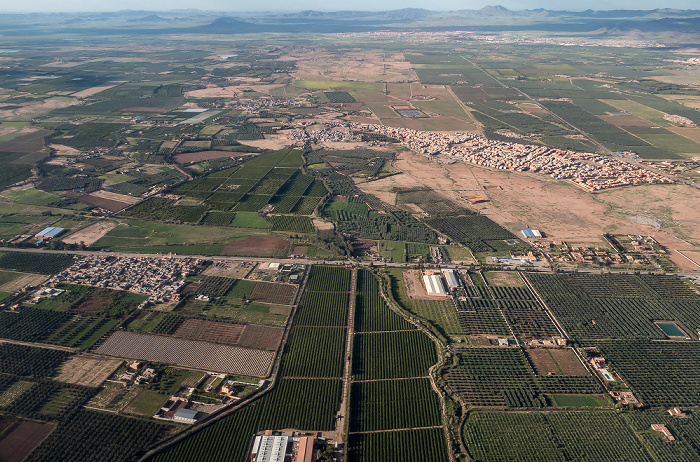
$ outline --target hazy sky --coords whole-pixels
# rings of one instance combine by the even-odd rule
[[[187,8],[218,11],[298,11],[309,9],[324,11],[351,10],[386,10],[410,7],[438,10],[477,9],[487,5],[499,4],[512,10],[543,8],[557,10],[572,10],[599,9],[603,10],[620,9],[653,9],[657,8],[700,9],[700,4],[695,0],[590,0],[583,2],[573,2],[569,0],[437,0],[356,0],[352,2],[330,2],[326,0],[300,0],[294,3],[287,0],[261,0],[253,2],[237,0],[151,0],[146,2],[142,0],[27,0],[23,1],[7,0],[0,0],[0,12],[17,12],[40,11],[60,12],[89,11],[114,11],[126,9],[160,11]]]

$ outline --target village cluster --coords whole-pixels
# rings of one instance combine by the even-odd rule
[[[402,144],[419,153],[456,159],[496,169],[537,173],[550,176],[557,179],[568,179],[587,190],[594,191],[621,186],[660,183],[673,183],[671,179],[616,158],[606,157],[590,153],[583,153],[533,145],[528,145],[490,140],[477,134],[458,132],[454,134],[420,131],[411,129],[373,124],[351,124],[353,129],[377,133],[397,139]]]
[[[79,284],[141,293],[149,296],[148,303],[161,303],[179,300],[180,289],[186,284],[185,277],[196,272],[197,265],[201,264],[201,260],[194,258],[174,258],[165,256],[161,258],[143,257],[123,257],[90,255],[76,261],[73,265],[54,276],[48,283],[64,283]]]

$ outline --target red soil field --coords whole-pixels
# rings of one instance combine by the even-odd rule
[[[262,236],[249,236],[248,238],[241,240],[229,242],[222,250],[222,255],[258,256],[265,257],[279,257],[285,254],[284,250],[290,245],[290,241],[284,239]]]
[[[0,442],[0,460],[4,462],[20,462],[26,458],[54,429],[55,425],[51,423],[47,423],[25,422],[21,422],[4,437]]]

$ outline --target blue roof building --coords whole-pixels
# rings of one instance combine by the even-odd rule
[[[51,239],[55,237],[65,230],[64,228],[56,227],[48,227],[36,234],[35,237],[43,239]]]

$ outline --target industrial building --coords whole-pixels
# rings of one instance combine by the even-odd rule
[[[253,462],[284,462],[286,455],[288,442],[290,437],[278,435],[273,435],[269,431],[264,435],[256,436],[254,441],[253,448],[250,454],[250,460]]]
[[[47,227],[34,236],[39,239],[44,239],[46,240],[54,238],[65,230],[64,228],[56,227]]]
[[[542,238],[542,234],[539,230],[529,229],[525,229],[521,231],[523,235],[526,239],[537,238]]]
[[[455,289],[461,286],[459,279],[455,270],[451,269],[442,269],[443,274],[444,274],[447,285],[449,289]]]
[[[181,423],[192,424],[196,423],[196,419],[198,412],[194,410],[181,408],[174,414],[173,420]]]
[[[441,295],[446,296],[449,294],[445,288],[441,275],[439,274],[424,274],[423,277],[424,282],[428,295]]]

